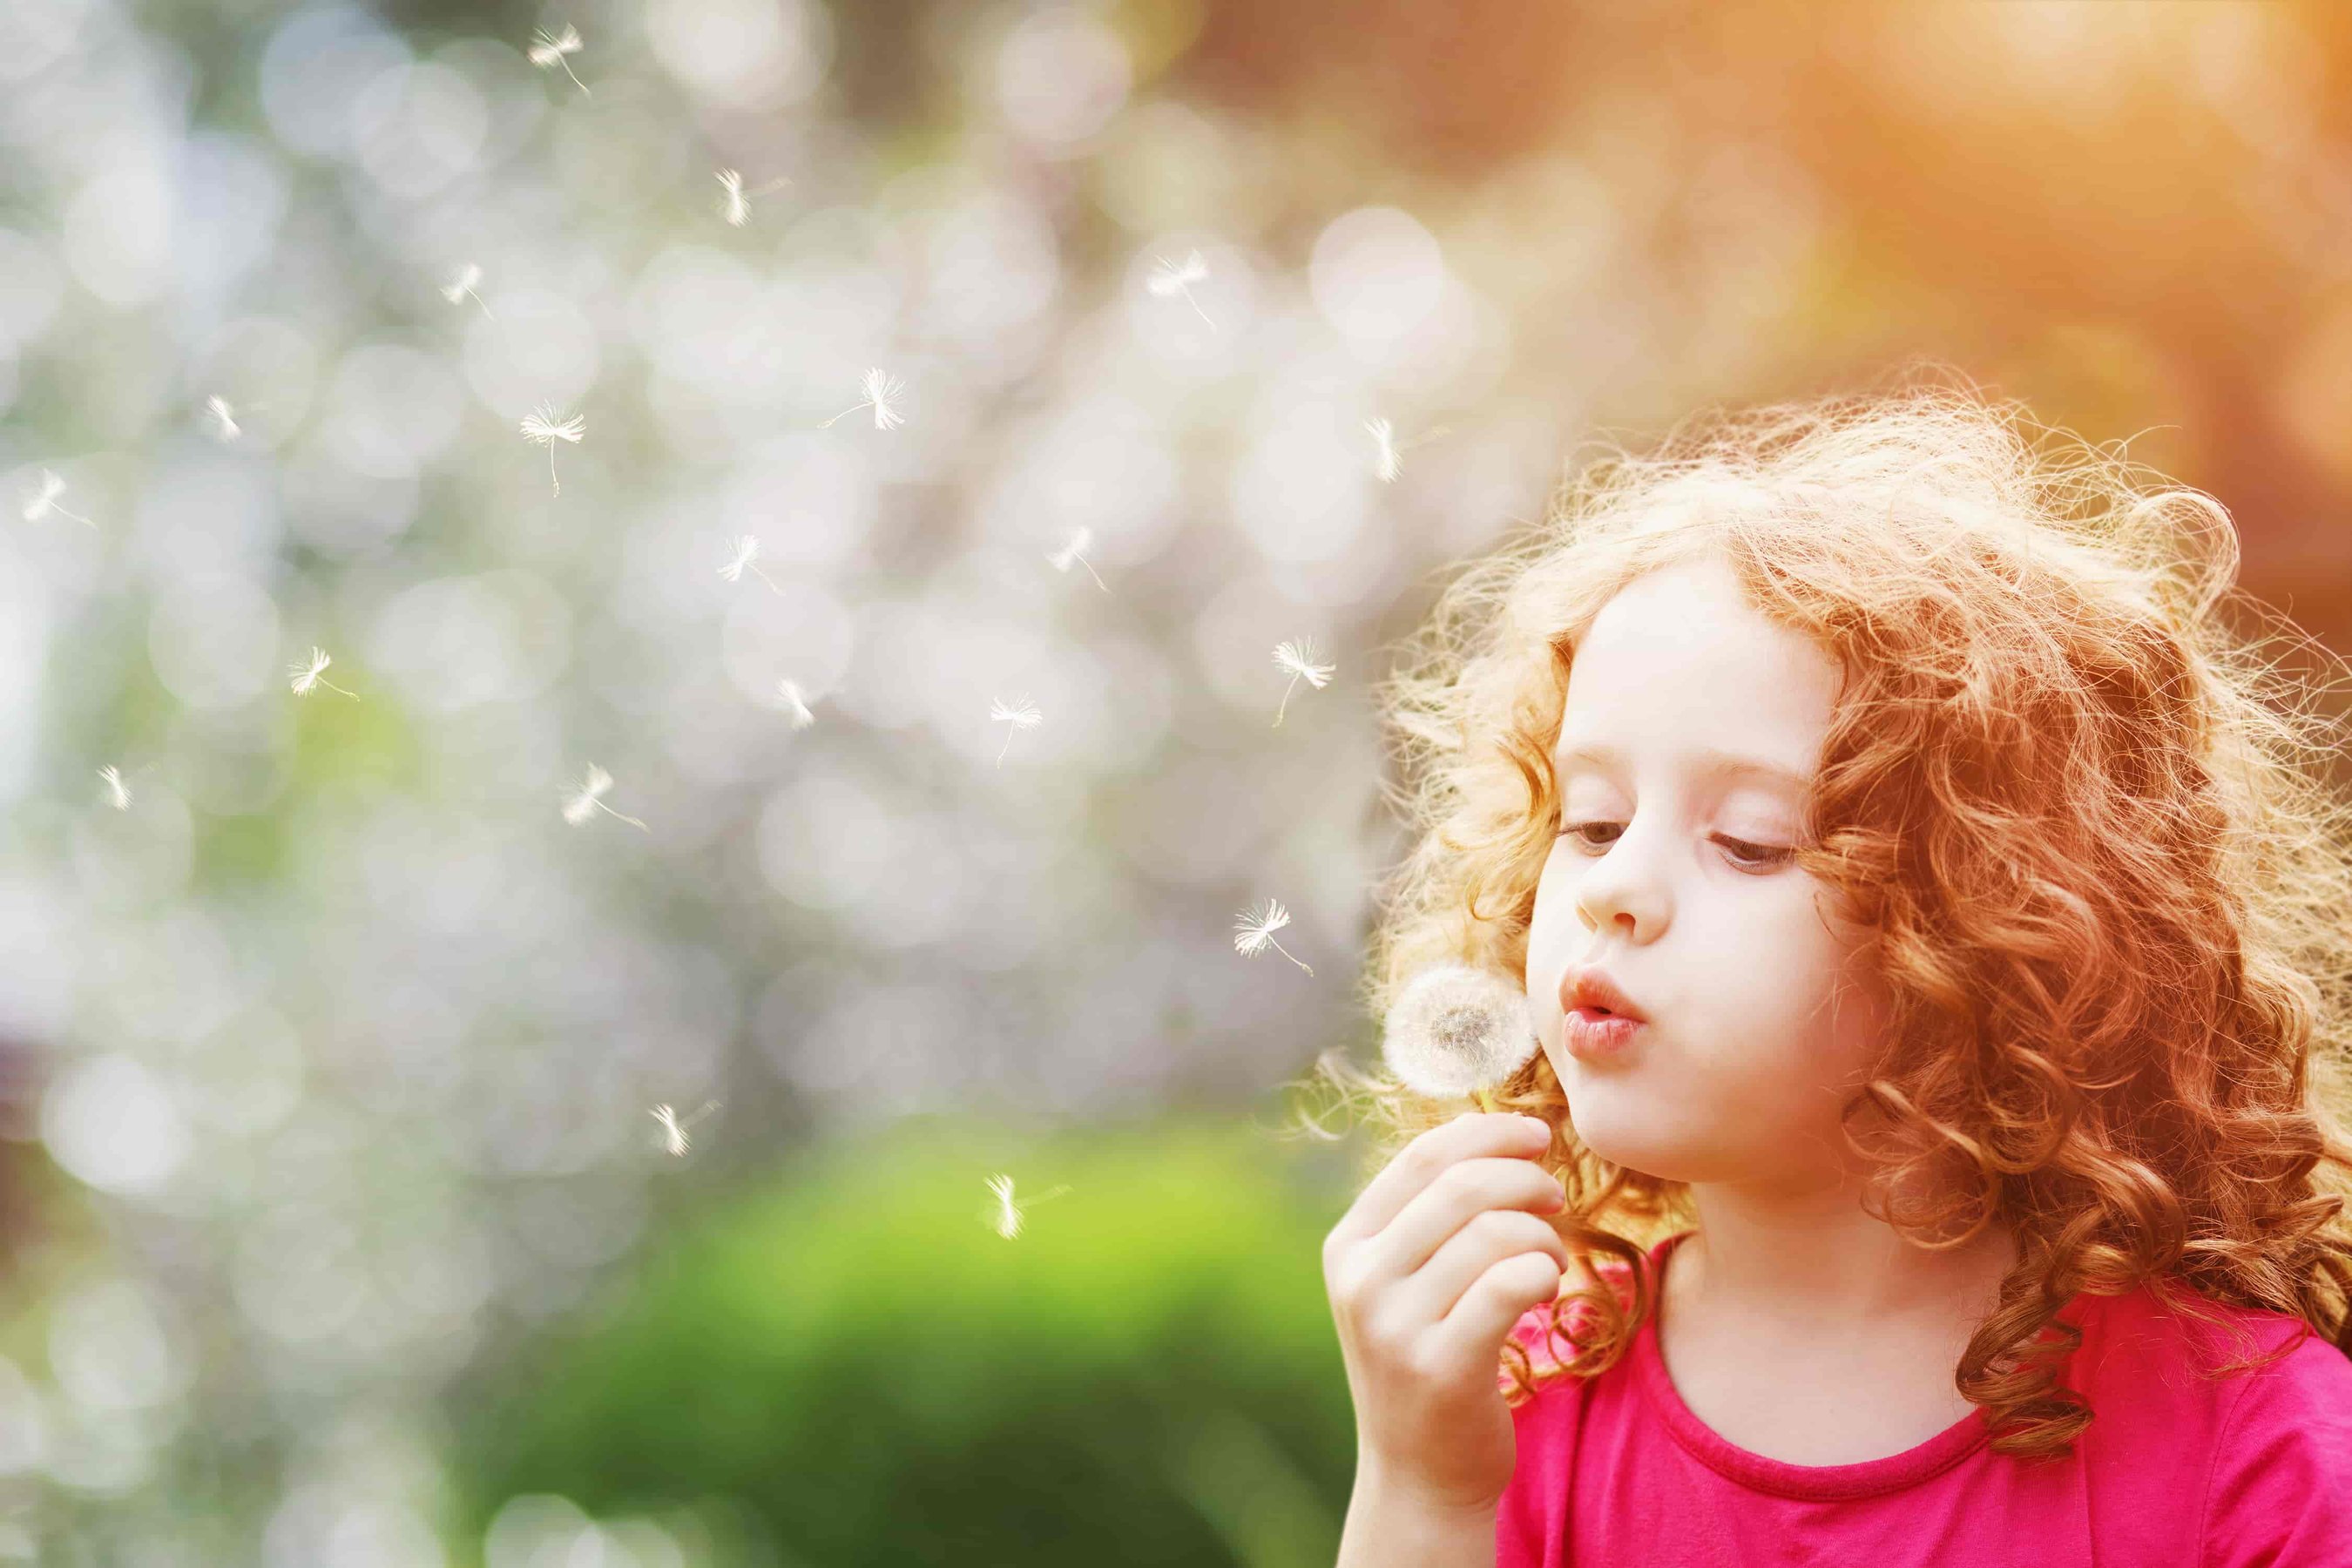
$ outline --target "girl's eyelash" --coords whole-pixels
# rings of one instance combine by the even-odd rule
[[[1753,852],[1735,854],[1735,863],[1748,869],[1762,869],[1785,864],[1793,858],[1794,850],[1781,847],[1760,845],[1723,835],[1716,835],[1714,840],[1739,852]],[[1614,823],[1596,819],[1566,824],[1556,837],[1561,839],[1574,839],[1580,852],[1607,847],[1594,845],[1583,837],[1585,828],[1616,826]]]

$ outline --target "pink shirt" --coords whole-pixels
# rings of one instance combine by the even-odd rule
[[[1621,1362],[1596,1378],[1551,1384],[1514,1411],[1518,1458],[1497,1515],[1497,1568],[1778,1568],[1803,1564],[1871,1568],[2352,1568],[2352,1362],[2294,1316],[2216,1304],[2217,1310],[2246,1326],[2263,1353],[2299,1338],[2295,1348],[2271,1366],[2202,1382],[2190,1370],[2242,1356],[2216,1329],[2176,1318],[2145,1288],[2117,1298],[2079,1294],[2059,1312],[2085,1336],[2063,1377],[2090,1401],[2096,1416],[2068,1458],[2033,1467],[1990,1452],[1981,1409],[1912,1449],[1868,1461],[1816,1467],[1773,1460],[1732,1445],[1702,1423],[1676,1394],[1658,1349],[1654,1312]],[[1549,1306],[1528,1312],[1511,1332],[1538,1366],[1568,1353],[1565,1338],[1548,1340]],[[1654,1280],[1669,1249],[1689,1231],[1662,1240],[1647,1256]]]

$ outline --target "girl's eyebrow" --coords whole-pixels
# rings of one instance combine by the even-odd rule
[[[1696,773],[1701,777],[1757,776],[1801,791],[1808,785],[1807,774],[1776,762],[1734,754],[1713,748],[1698,748],[1686,755]],[[1601,744],[1580,744],[1559,752],[1556,764],[1559,773],[1570,773],[1580,762],[1607,766],[1622,766],[1622,753],[1616,748]]]

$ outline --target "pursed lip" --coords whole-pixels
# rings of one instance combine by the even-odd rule
[[[1646,1015],[1626,994],[1607,972],[1596,964],[1587,964],[1571,970],[1562,988],[1563,1011],[1572,1013],[1581,1009],[1597,1009],[1615,1016],[1646,1023]]]

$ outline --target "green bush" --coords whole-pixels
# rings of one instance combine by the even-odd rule
[[[468,1425],[467,1473],[478,1523],[517,1493],[558,1492],[598,1518],[711,1503],[751,1530],[719,1559],[837,1565],[1233,1563],[1274,1568],[1333,1561],[1353,1469],[1353,1419],[1320,1278],[1319,1244],[1349,1195],[1335,1156],[1245,1126],[1171,1123],[1038,1142],[950,1124],[908,1122],[871,1144],[824,1150],[650,1259],[628,1296],[576,1337],[545,1346]],[[1009,1167],[1019,1203],[1062,1184],[1008,1240],[989,1223],[988,1175]]]

